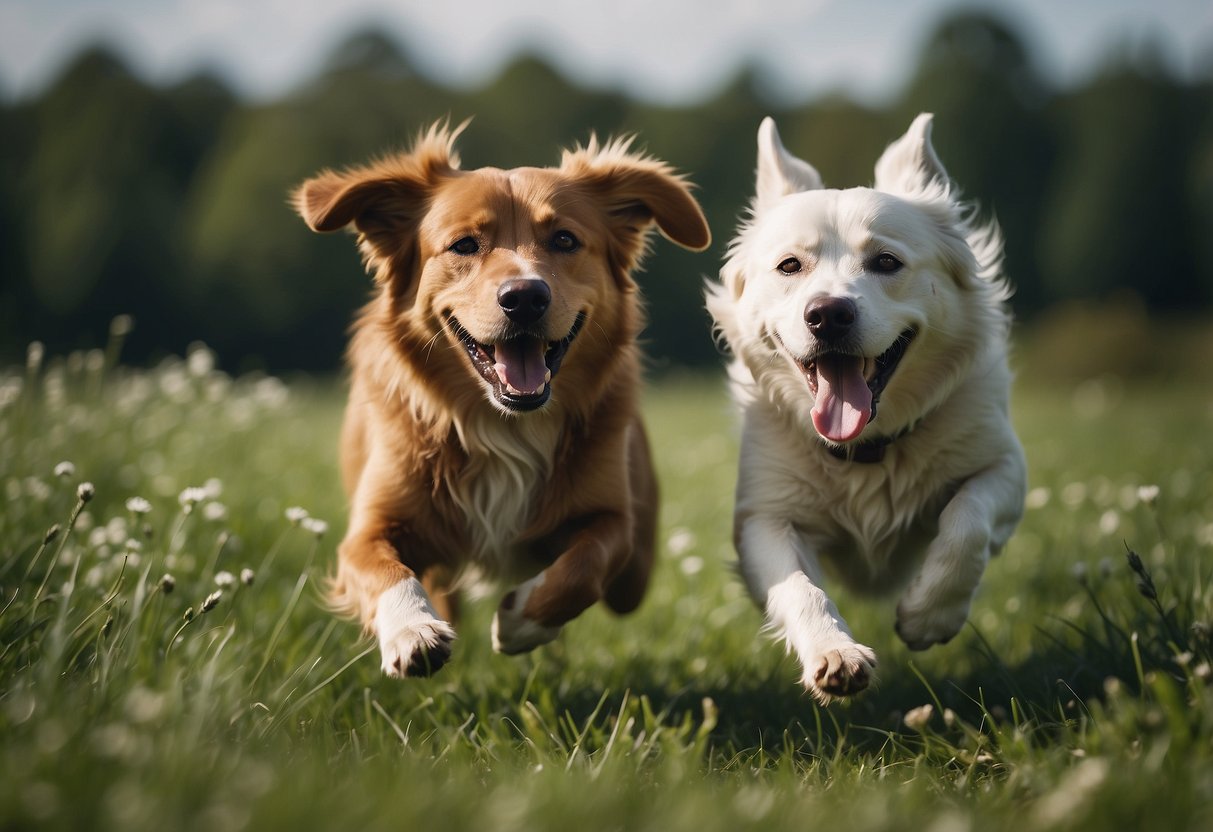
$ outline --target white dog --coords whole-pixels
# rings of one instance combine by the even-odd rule
[[[708,288],[708,308],[734,357],[729,374],[744,417],[735,519],[735,541],[745,582],[774,629],[801,660],[804,686],[823,703],[867,688],[876,662],[874,651],[857,642],[822,586],[827,570],[857,591],[880,592],[903,587],[895,629],[912,650],[946,642],[961,630],[986,562],[1006,543],[1022,515],[1026,477],[1024,454],[1008,419],[1008,289],[1000,273],[1002,242],[996,226],[976,224],[973,211],[961,203],[930,143],[931,115],[924,114],[878,159],[873,188],[825,189],[816,169],[785,151],[771,118],[760,125],[756,195],[750,217],[733,242],[719,284]]]

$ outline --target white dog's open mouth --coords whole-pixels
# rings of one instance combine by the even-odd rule
[[[820,353],[806,360],[798,361],[814,397],[812,416],[815,427],[819,434],[830,441],[842,443],[855,439],[876,416],[879,399],[916,334],[913,329],[906,329],[885,352],[875,358],[834,352]]]
[[[490,386],[493,398],[505,408],[514,411],[530,411],[542,407],[550,399],[552,383],[571,344],[583,327],[585,316],[582,312],[577,317],[569,333],[559,340],[549,341],[524,332],[492,344],[476,341],[453,316],[448,316],[449,325],[468,355],[473,367]]]

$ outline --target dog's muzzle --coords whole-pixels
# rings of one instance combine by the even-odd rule
[[[467,354],[474,369],[488,383],[493,400],[509,411],[523,412],[539,409],[550,400],[553,381],[571,344],[584,325],[585,313],[579,313],[568,333],[558,340],[547,340],[524,330],[493,343],[478,342],[453,316],[448,316],[448,324]],[[506,282],[497,299],[511,321],[530,318],[532,323],[541,318],[544,311],[534,312],[540,304],[546,310],[547,303],[532,292],[523,291],[507,298]],[[506,307],[508,302],[516,310],[517,320]],[[522,287],[531,291],[535,287]]]

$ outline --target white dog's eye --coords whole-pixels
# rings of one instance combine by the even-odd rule
[[[802,266],[801,261],[794,257],[788,257],[777,265],[778,270],[785,274],[791,275],[802,271]]]
[[[553,236],[550,243],[551,248],[559,252],[570,253],[575,251],[580,248],[581,244],[577,237],[567,230],[559,230]]]
[[[882,273],[889,274],[899,271],[904,265],[897,257],[889,253],[885,252],[878,255],[870,260],[868,266],[869,270]]]
[[[459,255],[471,255],[479,252],[479,244],[476,239],[470,236],[466,236],[458,240],[450,246],[448,250]]]

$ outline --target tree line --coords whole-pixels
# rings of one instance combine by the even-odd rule
[[[787,146],[816,165],[830,187],[869,184],[874,160],[920,110],[935,112],[935,147],[966,195],[999,220],[1007,237],[1006,268],[1016,287],[1016,315],[1025,319],[1062,300],[1098,300],[1130,292],[1155,313],[1208,314],[1213,298],[1213,79],[1179,80],[1151,53],[1111,56],[1102,71],[1077,89],[1059,90],[1041,73],[1022,34],[993,14],[965,12],[944,19],[922,48],[916,68],[892,102],[876,108],[835,96],[793,105],[770,101],[758,70],[747,69],[708,100],[685,106],[653,106],[610,91],[579,88],[538,58],[520,57],[482,89],[455,89],[434,81],[416,68],[396,44],[372,31],[354,37],[335,50],[315,77],[278,101],[243,102],[221,80],[205,74],[168,87],[145,83],[113,51],[86,49],[37,98],[0,104],[0,360],[16,360],[35,338],[56,350],[100,345],[115,314],[134,316],[127,357],[147,361],[201,339],[230,367],[325,370],[338,366],[353,313],[371,288],[348,238],[312,236],[286,206],[287,190],[320,167],[341,167],[406,145],[419,129],[437,118],[475,119],[459,142],[465,167],[555,164],[561,148],[597,135],[636,133],[641,146],[691,176],[716,237],[709,253],[697,255],[658,245],[640,278],[649,306],[648,349],[657,365],[698,365],[717,360],[702,302],[702,280],[716,270],[752,190],[756,127],[764,115],[775,115]]]

